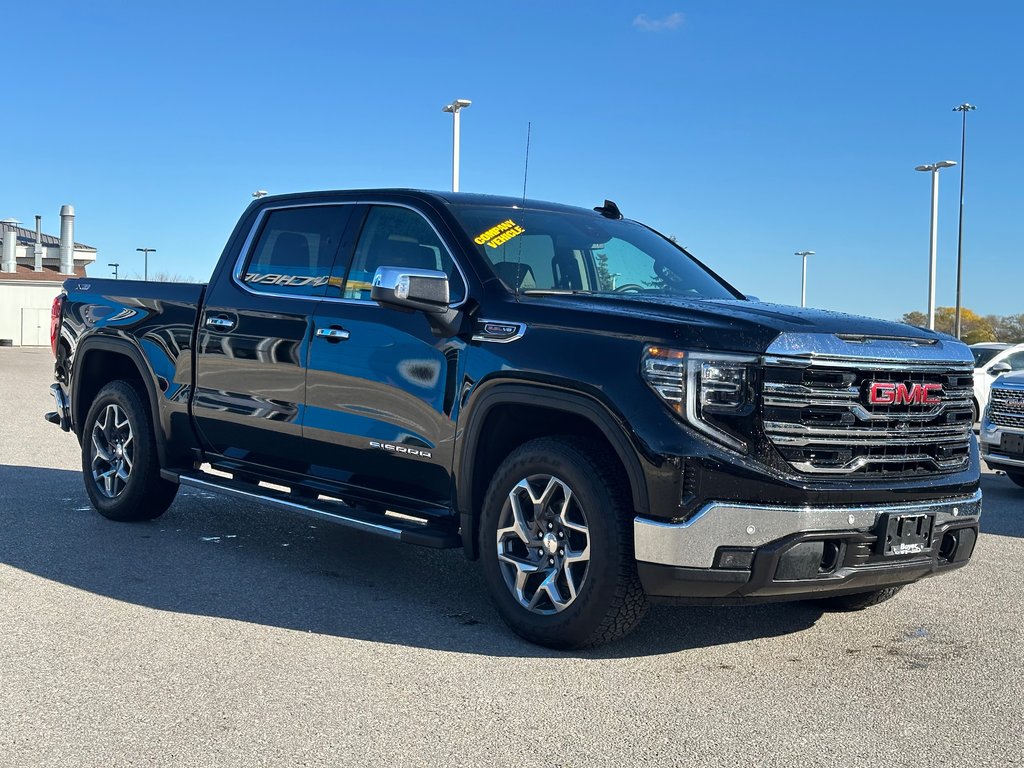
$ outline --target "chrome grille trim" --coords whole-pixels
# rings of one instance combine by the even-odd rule
[[[1024,429],[1024,391],[993,387],[990,392],[990,401],[989,417],[992,422],[1000,426],[1012,428]]]
[[[951,340],[879,339],[860,342],[817,334],[784,334],[772,344],[764,358],[764,380],[761,388],[762,424],[766,435],[794,469],[804,474],[845,475],[856,472],[889,477],[945,474],[965,469],[970,460],[973,357],[966,346]],[[942,384],[941,402],[933,405],[872,405],[865,398],[866,388],[874,381]]]

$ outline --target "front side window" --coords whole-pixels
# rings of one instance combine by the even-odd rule
[[[636,222],[611,219],[583,212],[460,205],[453,207],[453,211],[480,252],[492,266],[495,274],[514,293],[630,294],[671,296],[702,299],[733,299],[741,297],[686,253],[656,233]]]
[[[465,297],[465,286],[449,252],[427,220],[414,210],[397,206],[375,205],[368,211],[345,284],[344,298],[370,301],[371,281],[377,269],[382,266],[443,271],[448,275],[450,302],[457,303]]]
[[[1016,352],[1009,355],[1005,358],[1005,362],[1009,365],[1012,371],[1018,371],[1024,368],[1024,351]]]
[[[246,286],[256,291],[288,295],[324,297],[342,234],[351,212],[351,206],[309,206],[272,210],[266,215],[258,237],[240,277]]]

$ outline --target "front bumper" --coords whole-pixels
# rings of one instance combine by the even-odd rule
[[[972,495],[948,500],[883,505],[804,507],[708,503],[690,520],[676,524],[639,517],[634,520],[635,553],[642,584],[649,597],[684,601],[747,602],[800,599],[873,590],[906,583],[964,565],[970,558],[977,539],[981,505],[981,490]],[[934,515],[929,545],[917,553],[885,556],[879,550],[880,526],[889,515]]]
[[[999,426],[990,421],[983,419],[979,436],[981,456],[990,469],[1017,472],[1024,472],[1024,454],[1008,452],[1003,446],[1003,435],[1022,435],[1022,430]]]

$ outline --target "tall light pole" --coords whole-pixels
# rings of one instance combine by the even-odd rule
[[[955,309],[954,334],[958,340],[961,336],[961,313],[962,305],[961,298],[962,276],[962,245],[963,223],[964,185],[966,128],[966,121],[967,113],[976,109],[976,107],[966,102],[952,109],[962,113],[962,133],[960,171],[960,190],[957,259]]]
[[[931,223],[930,228],[929,292],[928,299],[928,328],[934,331],[935,323],[935,294],[936,272],[937,232],[938,182],[939,169],[955,166],[956,161],[946,160],[931,164],[915,166],[915,170],[932,173]]]
[[[108,263],[108,267],[109,266],[113,268],[113,276],[116,281],[118,278],[118,269],[120,265],[119,263]]]
[[[452,182],[452,192],[459,192],[459,164],[460,142],[460,110],[467,108],[471,105],[471,101],[467,99],[458,99],[447,105],[442,108],[444,112],[450,112],[453,116],[453,159]]]
[[[815,251],[807,251],[795,252],[795,255],[802,257],[802,270],[801,293],[801,307],[806,307],[806,287],[807,265],[807,256],[815,254]]]
[[[136,250],[139,252],[143,252],[145,257],[145,264],[144,279],[148,281],[148,255],[152,252],[156,252],[156,249],[145,247],[147,248],[137,248]]]

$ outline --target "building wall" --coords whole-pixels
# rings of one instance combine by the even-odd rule
[[[5,280],[0,283],[0,339],[11,339],[16,346],[42,346],[49,345],[49,318],[53,300],[61,291],[62,282],[38,281],[21,281]]]

